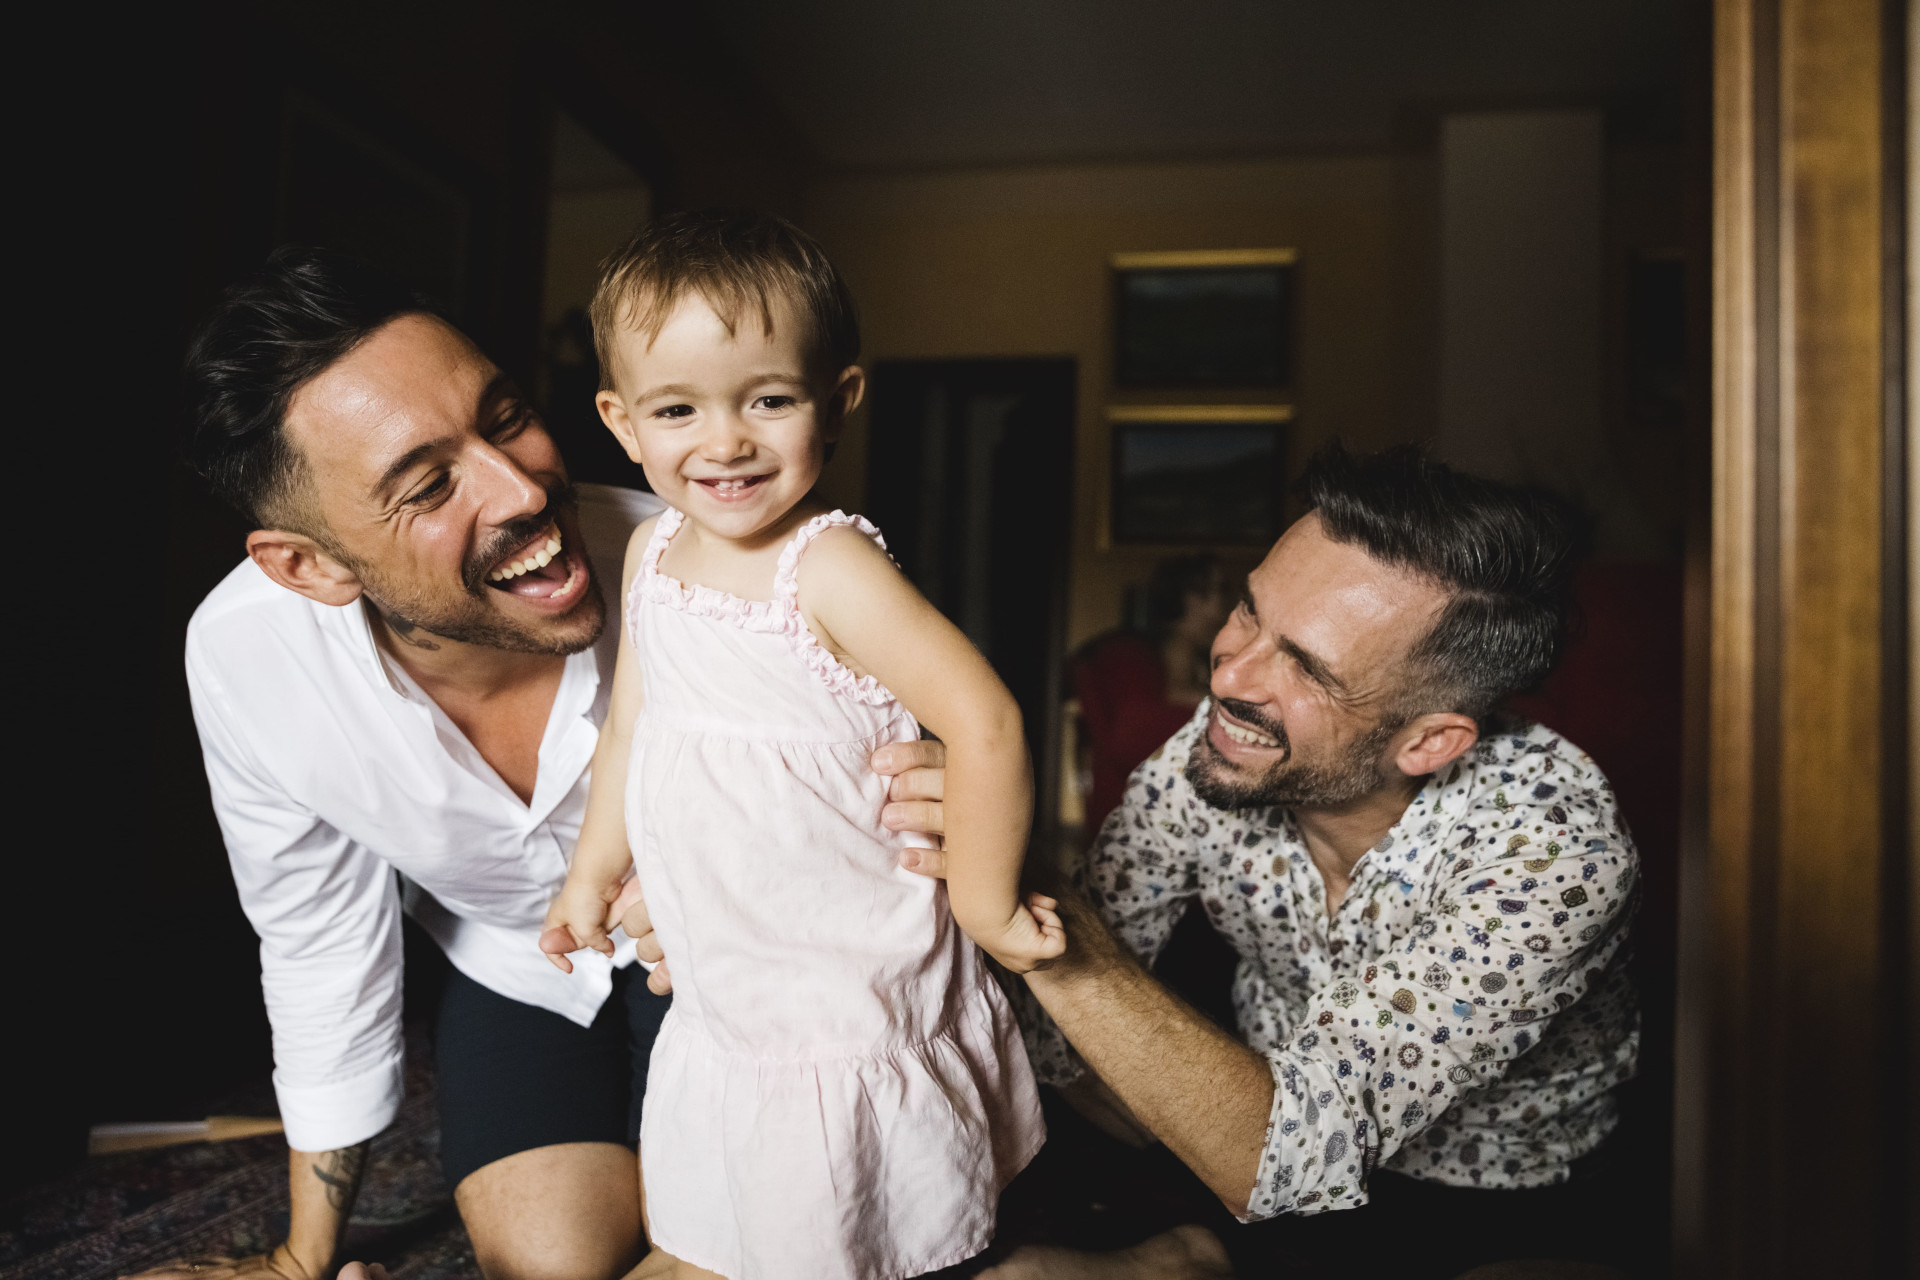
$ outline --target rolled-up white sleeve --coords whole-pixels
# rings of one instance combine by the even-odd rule
[[[213,675],[189,652],[188,680],[210,788],[243,909],[260,939],[263,989],[273,1035],[276,1092],[290,1147],[304,1151],[334,1150],[366,1141],[392,1122],[401,1100],[403,1059],[401,906],[395,872],[385,861],[332,827],[288,795],[248,749],[243,731]]]

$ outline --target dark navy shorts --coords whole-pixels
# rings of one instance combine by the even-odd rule
[[[450,1189],[488,1163],[537,1147],[576,1142],[605,1142],[636,1146],[650,1053],[671,1000],[648,991],[645,971],[632,965],[614,971],[613,990],[591,1027],[583,1028],[558,1014],[499,995],[454,969],[448,973],[435,1024],[435,1053],[443,1170]]]

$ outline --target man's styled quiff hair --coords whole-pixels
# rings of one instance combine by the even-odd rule
[[[1582,543],[1583,521],[1570,504],[1542,490],[1504,484],[1462,473],[1430,459],[1416,446],[1402,446],[1357,459],[1336,441],[1310,460],[1300,486],[1330,540],[1359,546],[1375,560],[1407,570],[1441,586],[1450,596],[1432,628],[1411,652],[1415,672],[1401,700],[1405,717],[1444,710],[1483,719],[1507,697],[1538,685],[1558,662],[1568,632],[1572,571]]]
[[[300,499],[307,476],[304,461],[285,437],[285,416],[296,392],[382,326],[405,314],[445,315],[437,305],[401,281],[357,259],[322,249],[291,246],[277,250],[261,270],[230,289],[190,340],[184,371],[189,422],[184,457],[216,494],[258,527],[278,528],[325,538]]]
[[[747,210],[712,209],[666,216],[640,229],[626,245],[603,262],[590,313],[603,390],[613,390],[615,336],[624,328],[636,331],[651,343],[684,297],[702,296],[732,334],[745,316],[756,315],[769,336],[773,333],[775,300],[788,301],[806,331],[802,339],[812,373],[831,375],[857,362],[860,351],[859,327],[851,295],[817,241],[782,217]]]

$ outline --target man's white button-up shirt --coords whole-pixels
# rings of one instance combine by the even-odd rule
[[[582,484],[580,526],[607,604],[608,626],[595,648],[568,657],[539,751],[532,803],[523,804],[432,699],[377,646],[364,605],[330,608],[275,584],[248,560],[236,567],[196,610],[187,634],[186,669],[210,787],[243,908],[261,939],[263,987],[273,1033],[276,1090],[291,1147],[314,1152],[356,1145],[391,1123],[402,1094],[400,910],[413,915],[462,973],[500,994],[589,1025],[611,991],[613,962],[591,952],[576,956],[571,977],[555,969],[536,947],[546,910],[562,882],[585,811],[590,763],[609,698],[619,633],[621,561],[632,528],[663,508],[650,494]],[[632,947],[620,946],[618,964],[632,960]]]

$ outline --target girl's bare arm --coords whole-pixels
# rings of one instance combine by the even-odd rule
[[[625,834],[624,795],[633,729],[644,701],[639,663],[625,630],[624,602],[656,521],[648,520],[635,530],[627,551],[619,595],[612,605],[620,615],[621,636],[608,712],[600,732],[592,762],[589,796],[581,831],[561,893],[550,907],[539,946],[560,969],[572,971],[565,953],[587,947],[611,954],[612,944],[607,932],[607,916],[632,857]]]
[[[949,896],[954,916],[965,931],[1007,967],[1024,972],[1064,951],[1064,937],[1049,904],[1022,901],[1018,885],[1030,823],[1032,800],[1031,772],[1019,709],[1009,691],[966,637],[928,602],[868,538],[849,528],[823,533],[800,564],[799,577],[801,611],[822,643],[851,666],[882,681],[946,746],[945,798]]]

